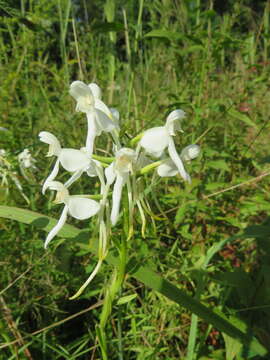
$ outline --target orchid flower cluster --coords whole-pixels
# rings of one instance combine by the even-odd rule
[[[145,221],[144,212],[136,180],[136,174],[141,175],[147,168],[156,170],[158,175],[162,177],[180,175],[186,183],[192,181],[185,168],[184,162],[192,160],[199,155],[200,149],[198,145],[190,145],[184,148],[180,154],[176,149],[174,138],[178,131],[182,132],[181,123],[186,115],[184,111],[179,109],[172,111],[168,116],[164,126],[151,128],[138,136],[136,149],[123,146],[120,138],[119,113],[116,109],[108,107],[101,99],[101,90],[97,84],[93,83],[88,85],[80,81],[74,81],[70,86],[70,95],[76,100],[76,111],[85,113],[87,121],[87,132],[85,146],[79,149],[64,148],[56,136],[44,130],[39,133],[40,140],[49,145],[48,157],[55,157],[55,162],[51,172],[44,182],[42,188],[43,195],[47,189],[56,191],[56,203],[63,204],[63,210],[57,223],[48,234],[45,243],[45,249],[64,225],[68,215],[76,219],[83,220],[97,216],[99,231],[99,259],[95,268],[87,280],[71,299],[80,295],[85,288],[92,280],[97,273],[108,252],[111,228],[116,225],[121,214],[121,202],[123,190],[126,185],[127,191],[130,231],[128,237],[132,237],[133,229],[133,219],[135,204],[144,223]],[[93,199],[92,195],[71,195],[69,190],[72,184],[84,174],[90,177],[98,177],[100,184],[100,190],[99,201]],[[94,154],[96,138],[105,132],[110,134],[113,142],[114,158],[105,158]],[[61,167],[72,175],[64,184],[56,180],[60,167]],[[153,157],[162,160],[154,162]],[[111,198],[109,191],[113,186]],[[167,150],[169,157],[165,156]]]

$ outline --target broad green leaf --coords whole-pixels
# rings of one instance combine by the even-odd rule
[[[134,277],[150,288],[160,293],[164,296],[182,306],[208,323],[212,324],[215,328],[233,338],[237,339],[244,345],[246,353],[264,356],[268,351],[259,343],[255,337],[251,337],[250,330],[243,332],[238,328],[228,319],[226,319],[225,315],[212,310],[165,279],[147,267],[142,265],[142,262],[137,262],[133,257],[127,265],[127,270],[130,276]],[[33,225],[43,229],[48,232],[56,222],[56,220],[28,210],[4,206],[0,206],[0,217],[6,218]],[[63,228],[59,235],[64,237],[79,239],[81,234],[87,233],[67,224]],[[107,262],[114,265],[118,263],[117,258],[111,250],[106,259]],[[97,255],[97,242],[90,245],[90,249]]]

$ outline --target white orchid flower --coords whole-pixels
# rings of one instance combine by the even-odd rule
[[[87,85],[81,81],[73,81],[70,86],[70,94],[77,102],[76,111],[80,111],[86,113],[88,124],[88,130],[86,144],[86,148],[92,156],[95,137],[100,135],[102,131],[106,132],[110,132],[113,134],[116,129],[118,129],[118,125],[112,113],[108,107],[101,100],[101,91],[97,84],[93,83]]]
[[[58,173],[59,169],[59,164],[61,164],[63,168],[69,172],[74,173],[71,177],[65,184],[66,187],[68,187],[81,176],[83,172],[87,172],[90,177],[95,176],[99,176],[102,184],[104,183],[103,176],[102,168],[99,162],[92,159],[86,148],[81,148],[80,150],[68,148],[62,148],[58,139],[52,134],[45,131],[39,133],[40,140],[45,143],[49,144],[49,150],[47,156],[56,156],[57,158],[56,162],[52,171],[45,181],[43,185],[42,191],[43,195],[48,187],[48,183],[54,180]]]
[[[185,169],[182,161],[176,150],[173,138],[176,134],[176,131],[182,131],[181,126],[181,121],[185,116],[185,111],[178,109],[171,112],[167,117],[165,125],[161,127],[155,127],[148,130],[144,133],[140,141],[140,146],[144,148],[147,153],[157,158],[161,156],[167,148],[171,159],[176,166],[180,174],[184,180],[190,182],[191,180],[189,175]]]
[[[178,173],[178,169],[176,165],[171,159],[166,159],[162,164],[158,166],[157,171],[158,175],[162,177],[169,177],[174,176]],[[188,146],[183,149],[180,155],[180,158],[184,161],[189,161],[196,158],[200,153],[200,148],[197,144],[193,144]]]
[[[70,195],[68,190],[61,182],[55,181],[51,181],[47,184],[49,189],[57,191],[55,202],[59,204],[63,203],[64,207],[61,215],[58,222],[55,227],[53,227],[47,236],[44,246],[46,249],[50,242],[56,235],[64,225],[66,221],[68,214],[73,217],[80,220],[84,220],[89,218],[97,214],[100,208],[100,204],[96,201],[83,197],[83,195],[79,196],[75,195]]]
[[[112,225],[115,225],[118,219],[123,186],[128,182],[129,174],[133,171],[133,167],[136,160],[136,153],[133,149],[127,148],[122,148],[117,151],[115,156],[115,160],[110,166],[105,169],[105,175],[107,180],[107,184],[110,185],[115,181],[113,190],[112,199],[111,221]]]

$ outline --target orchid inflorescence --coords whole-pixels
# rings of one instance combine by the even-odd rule
[[[80,81],[74,81],[70,86],[70,94],[76,101],[76,111],[85,112],[88,126],[85,147],[79,149],[63,148],[56,136],[44,130],[39,133],[40,140],[49,145],[48,157],[56,156],[56,161],[50,174],[44,182],[42,188],[43,195],[49,189],[57,192],[55,202],[64,205],[61,215],[57,223],[48,234],[45,243],[45,249],[64,225],[68,215],[76,219],[83,220],[97,215],[99,230],[99,259],[94,271],[78,291],[71,299],[79,296],[97,273],[108,252],[111,227],[115,226],[120,217],[121,201],[124,186],[127,186],[128,209],[129,215],[129,239],[133,233],[133,217],[135,205],[137,206],[143,223],[146,223],[142,203],[142,197],[138,190],[136,179],[137,174],[142,175],[148,169],[155,170],[160,177],[168,177],[180,174],[184,181],[190,183],[191,179],[184,166],[184,162],[192,160],[199,155],[200,149],[198,145],[190,145],[184,148],[180,154],[177,152],[174,140],[177,131],[183,132],[180,124],[186,115],[184,111],[179,109],[173,111],[168,115],[164,126],[154,127],[146,131],[129,143],[138,143],[135,149],[122,146],[119,134],[119,113],[116,109],[108,107],[101,99],[101,90],[97,84],[93,83],[88,85]],[[91,177],[98,177],[100,184],[100,192],[99,201],[95,200],[89,195],[70,195],[69,187],[85,173]],[[114,157],[105,159],[94,154],[95,139],[104,132],[110,133],[112,138]],[[58,174],[60,166],[70,173],[70,177],[64,184],[55,180]],[[111,200],[110,199],[110,189],[113,185]],[[162,160],[154,162],[153,157]],[[166,150],[168,150],[169,157],[166,157]]]

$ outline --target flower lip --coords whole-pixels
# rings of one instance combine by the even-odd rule
[[[84,220],[93,216],[97,214],[100,209],[100,205],[97,201],[90,199],[79,197],[73,196],[69,196],[66,203],[67,203],[68,207],[68,211],[71,216],[79,220]]]
[[[151,128],[145,131],[140,141],[140,145],[145,149],[147,153],[155,157],[159,158],[162,154],[164,150],[168,147],[168,143],[169,135],[167,130],[166,127],[162,126],[163,127],[157,127]]]
[[[83,151],[75,149],[65,148],[63,149],[62,149],[59,155],[59,158],[60,162],[64,169],[70,172],[74,172],[81,169],[85,168],[89,166],[91,160],[89,156],[87,156],[87,153]]]
[[[165,162],[158,166],[157,171],[158,175],[162,177],[171,177],[177,175],[178,171],[177,167],[171,159],[167,159]]]

